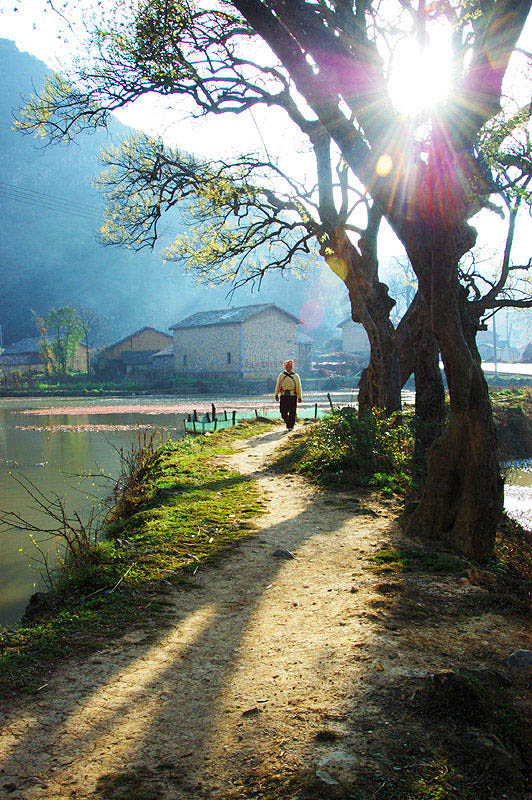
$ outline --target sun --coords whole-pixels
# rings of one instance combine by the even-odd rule
[[[407,117],[414,117],[423,111],[429,110],[445,100],[449,92],[450,84],[451,62],[450,47],[446,36],[440,34],[431,38],[430,44],[421,48],[417,41],[411,40],[400,42],[394,53],[389,84],[389,91],[393,103],[399,113]]]

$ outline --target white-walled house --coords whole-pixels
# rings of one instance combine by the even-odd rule
[[[297,334],[297,359],[295,363],[295,370],[302,375],[308,375],[312,369],[312,354],[313,340],[308,336],[298,331]]]
[[[369,339],[362,324],[353,322],[352,318],[347,318],[336,326],[342,330],[342,351],[346,353],[353,353],[367,355],[370,351]]]
[[[174,338],[173,345],[175,370],[179,374],[237,374],[248,380],[276,378],[282,367],[282,362],[288,358],[297,359],[296,329],[301,320],[272,303],[243,306],[196,313],[170,326]]]

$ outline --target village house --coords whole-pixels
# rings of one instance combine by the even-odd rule
[[[362,324],[353,322],[352,318],[346,318],[336,326],[341,329],[342,334],[342,352],[347,353],[354,353],[358,355],[369,355],[370,349],[369,341],[365,330]]]
[[[173,344],[172,344],[153,355],[152,359],[153,371],[156,376],[161,377],[169,377],[175,374],[175,366]]]
[[[44,355],[42,349],[42,341],[40,337],[30,337],[6,346],[0,357],[0,371],[4,374],[16,372],[24,373],[45,371]],[[68,368],[74,372],[87,372],[87,347],[80,342]],[[51,344],[48,348],[48,365],[53,369],[54,361]],[[93,351],[89,348],[89,354]]]
[[[111,344],[99,351],[96,360],[96,369],[109,377],[122,377],[133,374],[138,375],[151,374],[153,367],[153,356],[161,350],[172,344],[172,336],[149,326],[146,326]]]
[[[297,361],[296,326],[303,323],[293,315],[270,303],[223,309],[196,313],[172,325],[175,369],[178,374],[233,375],[252,381],[276,377],[285,359],[291,358]]]
[[[312,353],[313,339],[297,330],[297,352],[296,369],[299,374],[308,376],[312,369]]]
[[[520,360],[522,353],[522,348],[513,347],[508,341],[496,334],[494,344],[494,335],[493,328],[491,327],[487,330],[481,330],[477,333],[476,342],[480,355],[483,361],[493,362],[495,357],[497,361],[512,363]]]

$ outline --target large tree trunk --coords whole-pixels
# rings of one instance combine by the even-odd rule
[[[360,239],[358,250],[340,227],[335,231],[327,245],[324,255],[329,265],[344,282],[348,290],[353,321],[362,324],[368,336],[370,347],[370,360],[360,379],[358,402],[360,415],[375,407],[390,413],[401,410],[401,394],[399,356],[395,343],[395,330],[390,318],[390,312],[396,302],[388,295],[388,287],[378,280],[378,263],[376,253],[376,237],[381,214],[373,209],[365,236]]]
[[[439,363],[439,348],[432,330],[432,320],[419,291],[396,329],[395,345],[399,356],[401,389],[413,372],[415,379],[415,434],[414,467],[419,480],[423,483],[427,469],[427,454],[432,444],[442,432],[445,415],[445,393]]]
[[[387,314],[375,313],[371,316],[371,323],[364,326],[368,335],[370,346],[370,359],[368,365],[363,371],[359,381],[358,405],[360,416],[373,408],[383,409],[388,413],[392,413],[401,409],[401,396],[399,354],[396,348],[394,338],[394,330]],[[355,304],[351,301],[353,321],[361,321]]]
[[[459,308],[458,269],[459,258],[474,245],[474,237],[468,236],[467,221],[482,204],[482,197],[491,191],[480,178],[473,150],[480,128],[500,110],[502,83],[510,58],[530,12],[531,0],[503,0],[482,4],[483,13],[475,16],[471,58],[464,61],[464,71],[457,68],[446,114],[434,114],[430,144],[424,153],[415,128],[410,133],[395,115],[387,94],[385,74],[376,47],[370,42],[364,23],[354,25],[355,34],[349,44],[337,33],[348,29],[342,10],[341,25],[334,26],[336,12],[326,19],[314,12],[313,3],[273,0],[266,4],[253,0],[233,0],[233,4],[288,69],[297,87],[335,142],[352,171],[367,187],[406,248],[418,278],[420,290],[433,315],[435,333],[445,367],[450,396],[450,417],[447,429],[431,448],[426,489],[410,526],[414,532],[438,538],[472,556],[490,555],[503,499],[496,449],[496,438],[488,393],[475,346],[467,343]],[[378,174],[377,165],[386,154],[394,167],[385,175]],[[338,101],[339,95],[357,122],[356,129]],[[368,4],[359,4],[363,19]],[[313,70],[308,60],[308,53],[318,69]]]
[[[431,447],[435,440],[441,435],[445,416],[445,394],[439,364],[439,350],[433,334],[428,324],[428,320],[424,320],[420,326],[415,341],[415,347],[416,357],[414,370],[415,382],[415,433],[414,468],[419,478],[423,481],[427,468],[427,458]]]
[[[450,412],[447,426],[443,434],[433,444],[428,457],[429,469],[421,501],[407,523],[409,532],[422,538],[435,539],[470,557],[479,558],[492,556],[496,530],[503,507],[503,485],[498,462],[497,440],[487,385],[482,371],[480,358],[472,337],[464,322],[463,304],[455,268],[449,270],[433,256],[433,263],[417,265],[416,270],[422,276],[433,275],[431,316],[442,356],[450,394]],[[426,296],[431,297],[429,286],[424,286]]]
[[[475,243],[476,231],[467,224],[475,197],[474,186],[468,179],[473,173],[472,159],[468,154],[455,149],[450,131],[434,123],[424,180],[419,182],[406,205],[414,213],[405,215],[399,224],[400,232],[418,280],[419,290],[427,306],[432,328],[440,349],[448,385],[450,402],[449,419],[444,433],[432,445],[428,459],[428,474],[422,497],[408,524],[410,533],[426,538],[436,539],[468,556],[479,558],[492,557],[496,531],[503,508],[503,485],[499,469],[497,439],[487,385],[485,381],[470,319],[466,309],[467,300],[459,281],[459,260]]]

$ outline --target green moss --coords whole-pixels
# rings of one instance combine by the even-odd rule
[[[465,562],[461,559],[448,553],[428,552],[385,548],[375,552],[370,559],[372,571],[379,573],[399,571],[425,570],[432,572],[440,572],[463,573],[465,569]]]
[[[374,554],[370,559],[370,560],[374,566],[372,570],[376,572],[399,571],[406,570],[409,566],[409,561],[406,554],[392,549],[382,549]]]

